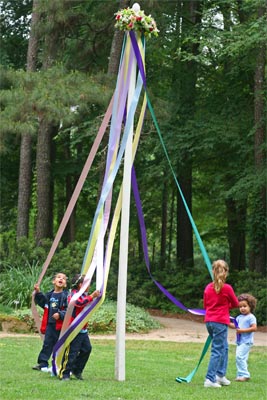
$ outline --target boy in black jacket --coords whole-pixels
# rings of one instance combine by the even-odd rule
[[[67,285],[67,278],[65,274],[61,273],[57,273],[54,277],[53,281],[54,289],[46,294],[42,293],[38,284],[34,284],[35,296],[35,303],[44,309],[44,313],[40,332],[45,334],[42,348],[37,361],[38,364],[33,367],[34,370],[48,371],[48,361],[52,353],[54,347],[59,338],[60,331],[62,326],[68,303],[68,291],[65,289]]]

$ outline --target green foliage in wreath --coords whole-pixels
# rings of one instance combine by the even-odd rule
[[[128,9],[123,9],[118,11],[115,15],[116,22],[114,27],[124,31],[128,31],[132,30],[143,33],[146,37],[157,36],[159,31],[156,24],[155,20],[150,16],[145,15],[144,11],[140,10],[135,11],[131,8],[126,8]]]

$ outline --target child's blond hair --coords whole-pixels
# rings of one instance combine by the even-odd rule
[[[217,260],[213,262],[212,267],[214,281],[213,283],[215,291],[217,294],[220,293],[221,290],[225,282],[228,275],[229,269],[229,267],[227,263],[223,260]]]

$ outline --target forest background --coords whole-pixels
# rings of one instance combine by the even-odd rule
[[[180,186],[211,260],[223,258],[230,264],[229,281],[237,292],[250,292],[258,298],[257,316],[259,323],[266,324],[267,215],[266,204],[267,173],[266,154],[266,77],[267,9],[265,0],[143,0],[139,0],[140,7],[147,15],[151,14],[157,23],[159,35],[146,41],[146,69],[148,90],[165,145]],[[40,272],[90,150],[115,87],[124,33],[114,28],[116,11],[133,5],[134,1],[124,0],[9,0],[1,1],[1,73],[0,77],[1,105],[1,162],[0,299],[3,304],[29,306],[33,284]],[[188,307],[201,306],[203,289],[210,279],[188,217],[153,123],[151,116],[147,113],[135,162],[135,166],[146,225],[151,268],[154,277]],[[54,272],[63,270],[69,277],[80,271],[103,178],[108,138],[105,136],[56,253],[47,272],[49,283]],[[129,254],[127,302],[144,307],[178,311],[163,296],[155,286],[146,270],[138,221],[135,206],[132,201],[130,219]],[[119,232],[113,250],[107,293],[109,299],[116,300],[119,244]],[[120,170],[114,186],[114,192],[119,190],[122,174]],[[29,287],[19,285],[26,280]]]

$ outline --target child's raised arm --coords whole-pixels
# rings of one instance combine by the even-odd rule
[[[34,286],[34,291],[35,289],[36,293],[39,293],[40,292],[40,288],[39,284],[36,283]]]

